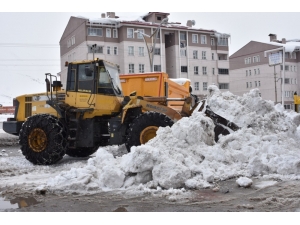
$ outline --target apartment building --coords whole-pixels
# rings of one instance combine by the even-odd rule
[[[218,32],[214,30],[208,30],[195,28],[195,20],[187,20],[186,26],[178,22],[161,23],[171,14],[160,12],[150,12],[137,18],[131,19],[123,19],[116,16],[114,12],[101,13],[101,18],[95,20],[79,17],[71,17],[60,40],[61,68],[61,81],[65,87],[66,72],[65,61],[77,61],[98,58],[104,59],[119,65],[122,74],[149,72],[151,70],[148,52],[148,47],[153,57],[153,71],[162,71],[168,73],[170,78],[186,78],[191,80],[194,94],[202,97],[206,95],[208,85],[215,84],[219,86],[221,90],[229,90],[229,78],[228,39],[230,35]],[[151,36],[159,26],[158,34],[149,39],[146,35]]]
[[[276,34],[269,34],[270,42],[265,43],[263,42],[251,41],[229,57],[230,69],[230,92],[240,96],[254,88],[258,88],[260,95],[263,99],[274,101],[276,103],[281,103],[283,96],[284,106],[287,109],[294,109],[294,105],[293,96],[296,91],[299,95],[299,83],[298,85],[300,74],[299,70],[300,60],[300,56],[299,52],[300,46],[300,39],[287,40],[283,38],[279,41]],[[265,51],[281,48],[283,46],[285,50],[285,54],[283,58],[285,61],[284,82],[283,80],[283,65],[269,66],[269,52],[265,55]],[[282,81],[284,84],[284,92],[282,92]]]

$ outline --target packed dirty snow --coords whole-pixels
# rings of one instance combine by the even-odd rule
[[[59,174],[53,165],[54,174],[48,174],[48,180],[42,179],[40,183],[36,182],[40,187],[55,191],[74,191],[81,192],[119,190],[140,190],[144,191],[164,189],[181,192],[188,189],[214,188],[214,181],[243,177],[255,177],[283,179],[300,179],[300,167],[299,132],[298,127],[300,119],[297,113],[284,111],[280,104],[275,106],[273,102],[264,100],[259,96],[259,89],[254,89],[242,96],[236,96],[229,92],[221,93],[217,86],[212,85],[208,87],[208,96],[207,103],[214,112],[237,124],[241,129],[226,136],[220,136],[217,144],[214,140],[214,124],[210,118],[206,116],[204,112],[194,112],[190,118],[182,118],[171,127],[159,128],[156,137],[144,145],[131,148],[131,153],[124,154],[124,146],[100,147],[94,156],[72,168],[68,167]],[[5,170],[6,164],[0,157],[0,170]],[[48,172],[51,167],[36,166],[41,172],[45,167]],[[29,164],[24,157],[23,164]],[[22,180],[22,184],[28,182],[28,180]]]

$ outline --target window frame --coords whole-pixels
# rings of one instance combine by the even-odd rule
[[[134,28],[127,28],[127,38],[130,39],[134,39]],[[129,32],[132,31],[132,33]]]
[[[201,44],[207,44],[207,35],[200,35]]]
[[[192,34],[192,43],[198,43],[198,34]],[[195,37],[195,38],[194,39],[194,37]]]
[[[131,73],[129,74],[134,73],[134,64],[133,63],[129,63],[129,72],[127,73]]]

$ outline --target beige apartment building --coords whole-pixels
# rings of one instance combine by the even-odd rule
[[[254,88],[258,88],[260,94],[263,99],[274,101],[276,103],[282,103],[282,96],[284,101],[284,107],[287,109],[294,109],[294,105],[293,96],[296,91],[299,96],[299,83],[298,85],[300,74],[299,70],[300,60],[300,56],[299,52],[300,46],[300,39],[287,40],[284,37],[280,42],[275,34],[269,34],[270,42],[266,43],[254,41],[251,41],[229,57],[230,67],[230,92],[240,96]],[[283,65],[269,66],[269,57],[270,52],[267,52],[265,58],[265,51],[281,48],[284,47],[285,53],[283,60],[285,60],[284,87],[283,93],[282,91]]]
[[[65,88],[65,83],[67,72],[65,65],[65,61],[77,61],[97,58],[101,58],[120,65],[121,74],[150,72],[151,70],[147,46],[153,53],[153,71],[160,71],[168,73],[170,78],[185,78],[190,79],[193,89],[193,93],[201,97],[206,96],[208,84],[217,84],[221,90],[225,91],[229,90],[229,78],[228,39],[230,35],[218,32],[214,30],[208,30],[195,28],[195,20],[187,20],[186,26],[176,22],[161,23],[171,14],[160,12],[150,12],[137,18],[131,19],[124,19],[120,18],[113,12],[99,14],[99,19],[91,20],[87,18],[77,17],[71,17],[60,40],[61,68],[61,80]],[[157,37],[149,39],[146,35],[151,36],[159,26]],[[144,42],[144,36],[147,44]]]

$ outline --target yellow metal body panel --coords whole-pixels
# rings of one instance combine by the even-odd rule
[[[16,97],[19,103],[18,112],[16,116],[16,120],[19,121],[25,121],[27,117],[37,114],[46,113],[51,114],[55,116],[58,116],[57,112],[49,105],[45,102],[48,100],[47,94],[48,93],[44,92],[43,93],[39,93],[29,94],[23,95]],[[57,93],[59,93],[63,94],[64,92],[65,91],[61,91]],[[48,95],[50,94],[49,92]]]
[[[190,96],[189,87],[190,89],[190,82],[188,81],[181,85],[169,79],[168,74],[161,72],[150,72],[152,73],[128,74],[124,74],[120,75],[120,79],[124,96],[129,96],[131,92],[136,91],[138,96],[147,97],[151,96],[152,97],[157,97],[180,98],[185,98]],[[180,110],[184,102],[182,101],[169,101],[168,106],[178,110]],[[168,91],[166,91],[165,82],[168,83]]]
[[[77,108],[94,108],[94,111],[85,113],[83,118],[92,118],[96,116],[111,115],[115,113],[119,113],[121,110],[121,104],[123,100],[123,97],[110,96],[98,94],[94,94],[75,92],[67,92],[66,98],[65,99],[65,103],[66,103]]]

